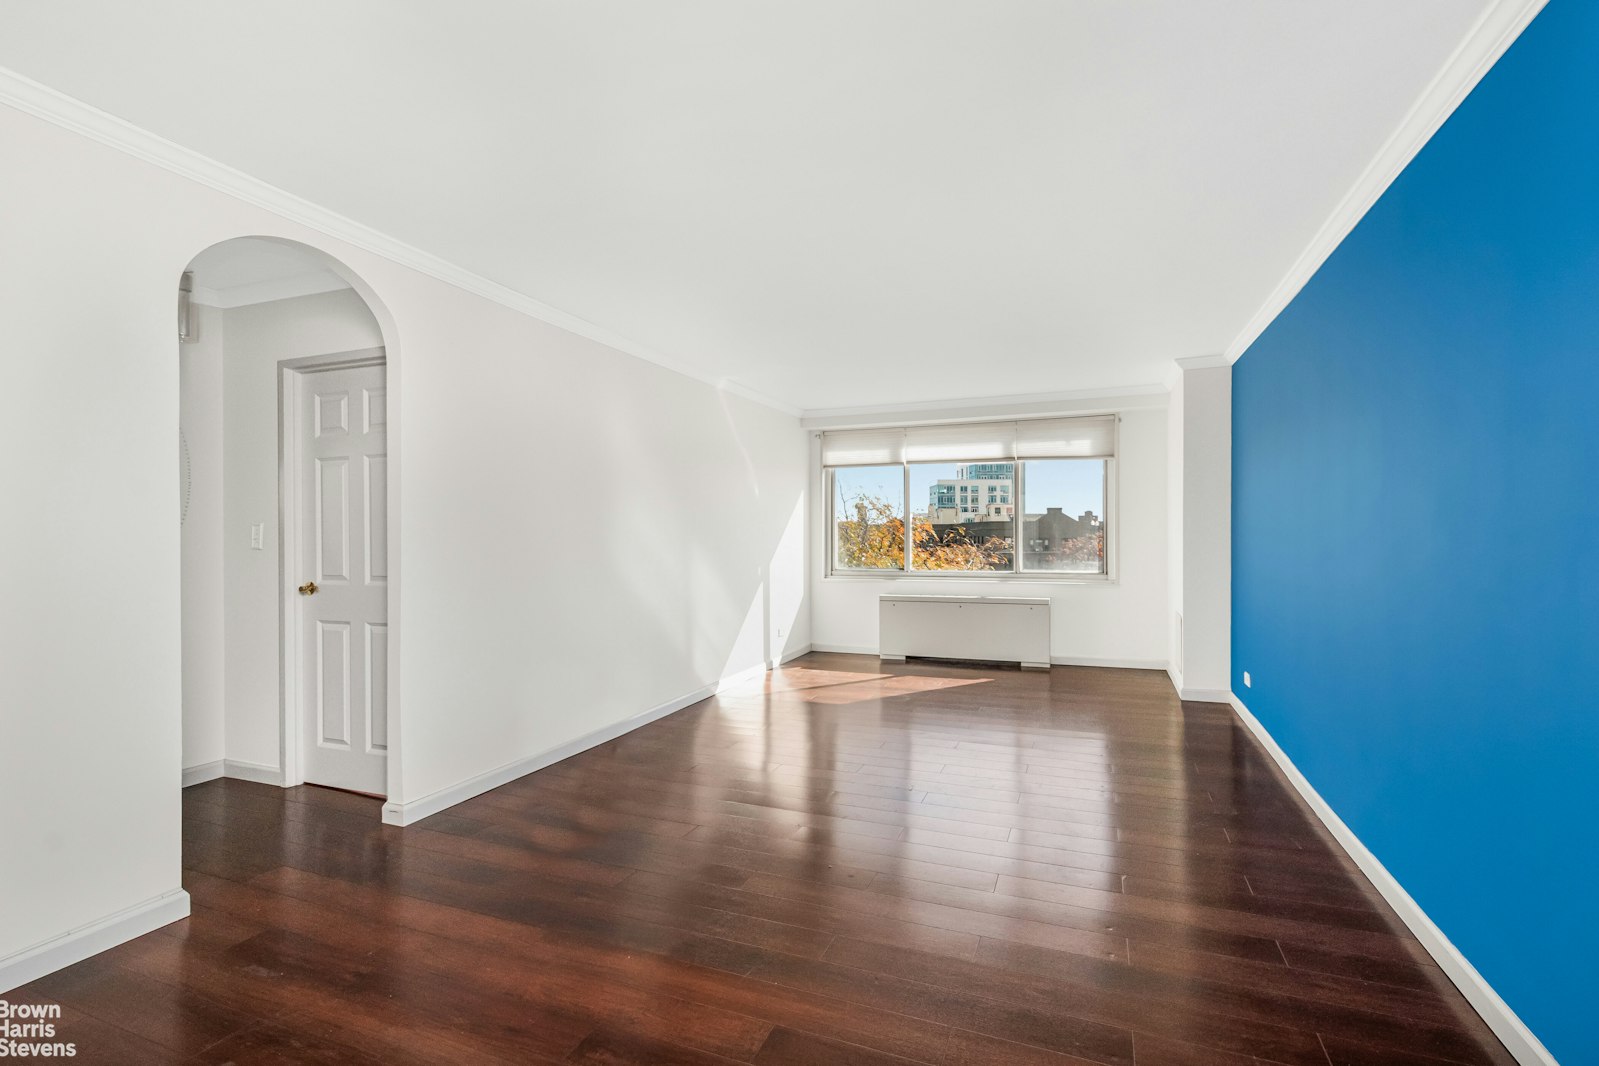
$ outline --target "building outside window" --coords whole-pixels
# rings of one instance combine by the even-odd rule
[[[1116,419],[1101,417],[832,432],[823,435],[823,461],[828,482],[832,572],[924,573],[929,576],[961,573],[1110,576],[1107,534]],[[1014,459],[983,458],[998,452]]]

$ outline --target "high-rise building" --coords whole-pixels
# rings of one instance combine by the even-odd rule
[[[944,524],[991,521],[1009,521],[1014,517],[1015,500],[1014,463],[1009,462],[966,463],[956,467],[955,478],[939,480],[930,486],[928,515],[935,523]]]

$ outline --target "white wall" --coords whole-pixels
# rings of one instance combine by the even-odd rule
[[[1185,577],[1183,541],[1184,519],[1184,413],[1185,395],[1183,373],[1179,370],[1173,377],[1168,405],[1167,439],[1168,603],[1164,622],[1168,635],[1169,674],[1175,687],[1180,691],[1182,687],[1182,663],[1185,650],[1185,620],[1181,620],[1184,612],[1184,583]]]
[[[1114,532],[1118,557],[1118,579],[1114,582],[995,579],[886,578],[854,575],[827,576],[825,494],[813,489],[817,504],[811,516],[812,568],[812,638],[816,648],[877,653],[878,598],[885,593],[1003,595],[1048,597],[1051,602],[1051,655],[1056,663],[1166,668],[1169,656],[1163,623],[1167,608],[1167,429],[1164,397],[1141,396],[1095,400],[1097,411],[1121,410]],[[856,415],[853,424],[893,424],[895,415]],[[967,410],[966,418],[1005,417],[1018,413],[1010,410]],[[820,484],[819,456],[813,439],[811,465],[813,485]]]
[[[16,502],[25,520],[0,522],[0,550],[7,559],[0,616],[0,809],[11,812],[0,878],[0,984],[3,988],[178,914],[181,736],[180,539],[174,456],[180,399],[173,307],[179,272],[204,247],[241,234],[283,237],[322,248],[352,270],[383,326],[389,361],[393,504],[401,509],[391,563],[401,729],[391,767],[391,801],[408,802],[677,698],[805,640],[802,537],[807,485],[804,439],[796,420],[577,336],[41,119],[0,105],[0,292],[0,345],[8,380],[0,402],[0,498]],[[539,464],[579,464],[604,492],[566,527],[551,526],[516,489]],[[708,481],[722,506],[708,514],[691,490]],[[77,937],[100,922],[100,939]]]
[[[226,749],[229,762],[281,772],[280,730],[279,467],[279,361],[377,347],[384,342],[376,319],[358,294],[349,289],[226,310],[225,315],[224,476],[224,528],[226,659]],[[250,548],[251,524],[264,524],[263,549]]]
[[[182,765],[186,770],[219,763],[225,756],[224,710],[225,706],[223,559],[223,450],[224,314],[219,309],[194,306],[195,340],[177,347],[180,384],[180,422],[187,445],[190,467],[188,511],[182,523]]]
[[[451,356],[407,365],[405,550],[407,571],[404,674],[405,700],[428,711],[407,716],[404,742],[405,794],[417,800],[521,754],[541,751],[687,693],[804,643],[803,525],[806,505],[805,442],[796,420],[497,307],[463,299],[457,313],[414,321],[404,340]],[[592,505],[554,519],[531,488],[562,468],[593,489]],[[417,558],[430,564],[425,581],[414,576]]]
[[[1173,475],[1169,537],[1173,561],[1167,618],[1183,614],[1181,649],[1174,643],[1171,678],[1184,699],[1226,703],[1230,689],[1231,443],[1231,368],[1225,359],[1202,358],[1179,360],[1173,386],[1168,427]]]

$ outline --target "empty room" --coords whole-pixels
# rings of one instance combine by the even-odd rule
[[[1565,1066],[1599,1063],[1599,866],[1599,431],[1599,6],[1579,0],[793,0],[186,3],[10,0],[0,5],[0,499],[0,1058],[140,1066],[579,1064],[594,1066]]]

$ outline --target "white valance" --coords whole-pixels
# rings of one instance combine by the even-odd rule
[[[822,464],[828,466],[895,465],[904,462],[905,430],[897,429],[869,429],[827,432],[822,435]]]
[[[1016,456],[1020,459],[1065,458],[1113,458],[1116,452],[1116,416],[1024,420],[1016,422]]]
[[[998,461],[1061,458],[1114,458],[1116,439],[1116,416],[1103,416],[958,423],[897,429],[870,429],[827,431],[822,436],[822,465],[827,466],[895,465],[904,462],[947,462]]]

